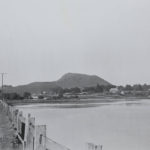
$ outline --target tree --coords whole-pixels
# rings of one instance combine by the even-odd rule
[[[124,87],[120,85],[119,87],[118,85],[118,89],[121,91],[123,91],[125,88]]]
[[[58,94],[64,90],[60,87],[55,87],[57,88],[53,88],[52,91],[53,92]]]
[[[101,87],[98,83],[95,89],[96,93],[97,92],[103,93],[104,91],[104,86],[102,84]]]
[[[23,92],[25,93],[23,95],[24,99],[30,99],[31,97],[31,93],[27,92]]]
[[[142,87],[144,91],[147,91],[149,88],[150,87],[146,84],[145,83]]]
[[[95,92],[95,87],[85,87],[83,90],[83,92],[91,92],[91,93]]]
[[[10,100],[19,100],[23,99],[19,94],[15,93],[4,93],[4,98]]]
[[[76,87],[73,88],[72,89],[71,87],[70,92],[75,93],[80,93],[81,92],[80,88]]]
[[[40,95],[37,97],[40,99],[44,99],[44,96]]]
[[[130,85],[126,85],[125,88],[125,90],[130,91],[134,90],[132,89],[134,88]]]
[[[139,84],[135,84],[133,87],[134,90],[137,91],[143,91],[143,89],[141,85]]]
[[[111,88],[116,88],[116,86],[114,85],[105,85],[104,88],[104,90],[108,92]]]

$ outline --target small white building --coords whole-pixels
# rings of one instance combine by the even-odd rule
[[[119,89],[117,87],[116,88],[112,88],[108,91],[112,94],[118,94],[119,93]]]
[[[33,94],[31,95],[32,99],[36,99],[35,100],[39,99],[39,95],[37,94]]]

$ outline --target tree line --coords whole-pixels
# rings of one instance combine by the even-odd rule
[[[116,86],[114,85],[100,85],[98,84],[95,86],[81,88],[77,87],[69,88],[63,88],[59,87],[51,89],[51,92],[58,94],[58,98],[62,98],[65,93],[77,94],[80,93],[84,92],[89,93],[99,93],[110,92],[108,91],[112,88],[116,88]],[[131,85],[128,84],[124,86],[117,86],[117,88],[121,91],[130,91],[128,92],[135,91],[146,91],[150,90],[150,85],[144,84],[143,85],[139,84]],[[3,98],[7,99],[8,100],[16,100],[31,99],[32,94],[29,92],[24,92],[23,95],[17,94],[19,93],[13,92],[15,93],[3,93]],[[44,98],[44,96],[42,96],[42,90],[39,96],[39,98]],[[2,95],[0,95],[1,99],[2,97]],[[0,92],[1,94],[1,90]]]
[[[127,84],[126,86],[121,86],[117,87],[121,90],[126,91],[146,91],[150,90],[150,85],[145,84],[141,85],[142,84],[137,84],[131,85]]]
[[[117,86],[113,85],[101,85],[97,84],[96,86],[93,86],[81,88],[77,87],[69,88],[63,88],[65,89],[61,88],[57,88],[53,89],[53,92],[61,94],[68,93],[76,94],[79,93],[84,92],[93,93],[100,92],[98,93],[108,92],[111,88],[115,88]]]
[[[1,99],[3,97],[4,99],[11,100],[17,100],[30,99],[31,97],[31,93],[29,92],[25,92],[23,93],[25,94],[21,95],[15,92],[11,93],[3,93],[3,96],[1,93],[1,97],[0,95]]]

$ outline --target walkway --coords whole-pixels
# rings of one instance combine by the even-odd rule
[[[7,116],[4,112],[1,105],[0,106],[0,150],[22,150],[20,149],[16,146],[12,144],[12,142],[15,138],[13,137],[14,133],[14,131],[12,127],[11,122],[10,122],[8,117]]]

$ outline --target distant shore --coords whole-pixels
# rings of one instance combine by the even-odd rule
[[[84,99],[80,98],[68,99],[49,100],[38,99],[38,100],[29,99],[23,100],[7,100],[7,103],[10,105],[14,106],[18,105],[22,105],[39,104],[71,104],[80,105],[80,103],[82,108],[82,105],[86,105],[91,106],[92,103],[92,106],[97,106],[98,104],[109,103],[117,102],[130,101],[134,101],[146,99],[150,99],[150,98],[146,97],[132,97],[116,96],[107,96],[105,97],[88,98]]]

